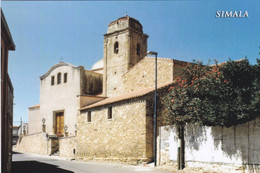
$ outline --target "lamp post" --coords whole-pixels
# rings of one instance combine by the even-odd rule
[[[27,126],[23,125],[23,133],[25,137],[26,131],[26,127]]]
[[[148,50],[147,55],[151,55],[155,56],[155,86],[154,101],[154,166],[157,166],[157,57],[158,53],[157,52],[149,51]]]
[[[66,138],[68,135],[68,131],[67,133],[68,127],[66,124],[64,127],[65,134]]]
[[[42,131],[45,132],[46,130],[45,122],[46,122],[45,118],[43,118],[42,121]]]

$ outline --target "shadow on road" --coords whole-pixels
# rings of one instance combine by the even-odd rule
[[[12,173],[74,173],[74,172],[66,170],[59,168],[55,165],[48,164],[35,161],[14,161],[16,162],[12,162]]]

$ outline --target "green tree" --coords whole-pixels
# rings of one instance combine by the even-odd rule
[[[174,125],[183,126],[187,122],[198,123],[196,124],[212,126],[218,125],[227,127],[249,121],[260,115],[260,60],[257,60],[257,65],[250,65],[247,59],[237,61],[229,61],[220,65],[216,64],[212,66],[207,65],[205,66],[198,62],[189,63],[182,76],[177,78],[175,85],[170,87],[166,95],[162,98],[163,112],[163,120],[164,124],[169,125],[176,124]]]

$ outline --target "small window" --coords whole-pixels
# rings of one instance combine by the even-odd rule
[[[54,85],[55,79],[53,75],[51,78],[51,85]]]
[[[118,54],[119,50],[119,45],[117,41],[114,43],[114,53],[117,54]]]
[[[108,110],[108,117],[106,118],[111,119],[112,119],[112,107],[109,107]]]
[[[61,82],[61,73],[58,73],[57,78],[57,84],[60,84]]]
[[[68,82],[67,81],[67,73],[64,73],[64,83]]]
[[[136,52],[138,56],[139,54],[140,56],[140,44],[137,44]]]
[[[91,111],[89,111],[87,117],[87,122],[91,122]]]

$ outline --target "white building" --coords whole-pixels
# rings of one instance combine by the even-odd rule
[[[102,74],[93,71],[89,71],[85,70],[83,66],[74,66],[70,64],[64,62],[60,62],[49,69],[45,74],[40,77],[40,104],[34,105],[36,106],[29,107],[29,116],[28,120],[29,124],[29,134],[33,134],[37,133],[42,132],[43,128],[43,122],[46,127],[46,133],[52,135],[56,135],[60,136],[64,135],[64,127],[67,127],[67,131],[70,136],[75,134],[78,110],[81,107],[98,101],[104,98],[98,95],[102,93]]]

